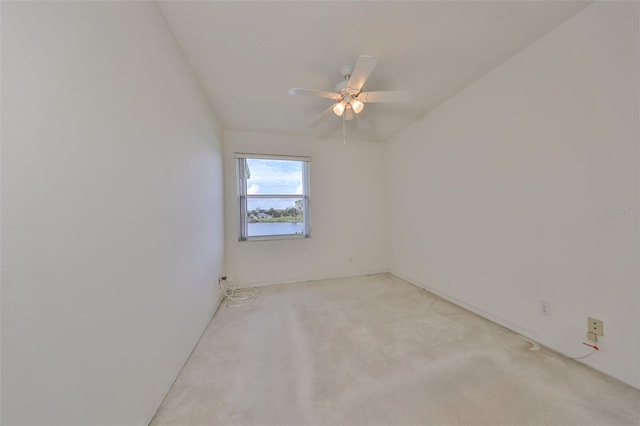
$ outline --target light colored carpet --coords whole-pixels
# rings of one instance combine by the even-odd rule
[[[153,420],[154,425],[640,425],[640,391],[548,350],[530,351],[531,346],[504,329],[390,275],[381,275],[274,286],[260,289],[257,301],[246,307],[221,307]]]

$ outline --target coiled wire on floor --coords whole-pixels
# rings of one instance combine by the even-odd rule
[[[257,291],[254,287],[246,288],[237,288],[230,278],[224,276],[219,278],[219,289],[225,300],[227,301],[226,306],[231,307],[245,306],[251,303],[257,296]]]

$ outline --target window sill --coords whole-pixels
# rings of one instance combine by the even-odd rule
[[[238,242],[249,242],[266,241],[289,240],[294,240],[305,239],[310,238],[310,235],[296,234],[289,234],[287,235],[276,235],[262,236],[248,237],[245,239],[239,239]]]

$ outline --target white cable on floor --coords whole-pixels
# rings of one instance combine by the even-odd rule
[[[219,278],[219,288],[225,299],[229,301],[226,306],[231,307],[236,307],[248,305],[257,297],[257,291],[254,287],[238,289],[235,284],[233,284],[231,279],[224,276]]]
[[[578,360],[586,358],[590,356],[597,351],[594,349],[592,349],[592,351],[586,355],[579,357],[571,357],[567,355],[564,355],[567,357],[571,359]]]

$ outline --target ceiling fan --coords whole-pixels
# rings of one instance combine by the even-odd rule
[[[347,64],[339,68],[344,80],[337,84],[334,92],[310,89],[296,88],[290,89],[288,93],[294,95],[312,96],[331,99],[337,101],[325,110],[309,124],[309,128],[328,115],[333,111],[336,116],[341,117],[345,120],[353,120],[357,114],[362,112],[366,103],[401,102],[409,102],[412,98],[411,92],[405,91],[378,91],[366,92],[362,91],[364,85],[377,64],[377,60],[373,56],[361,55],[353,68]]]

